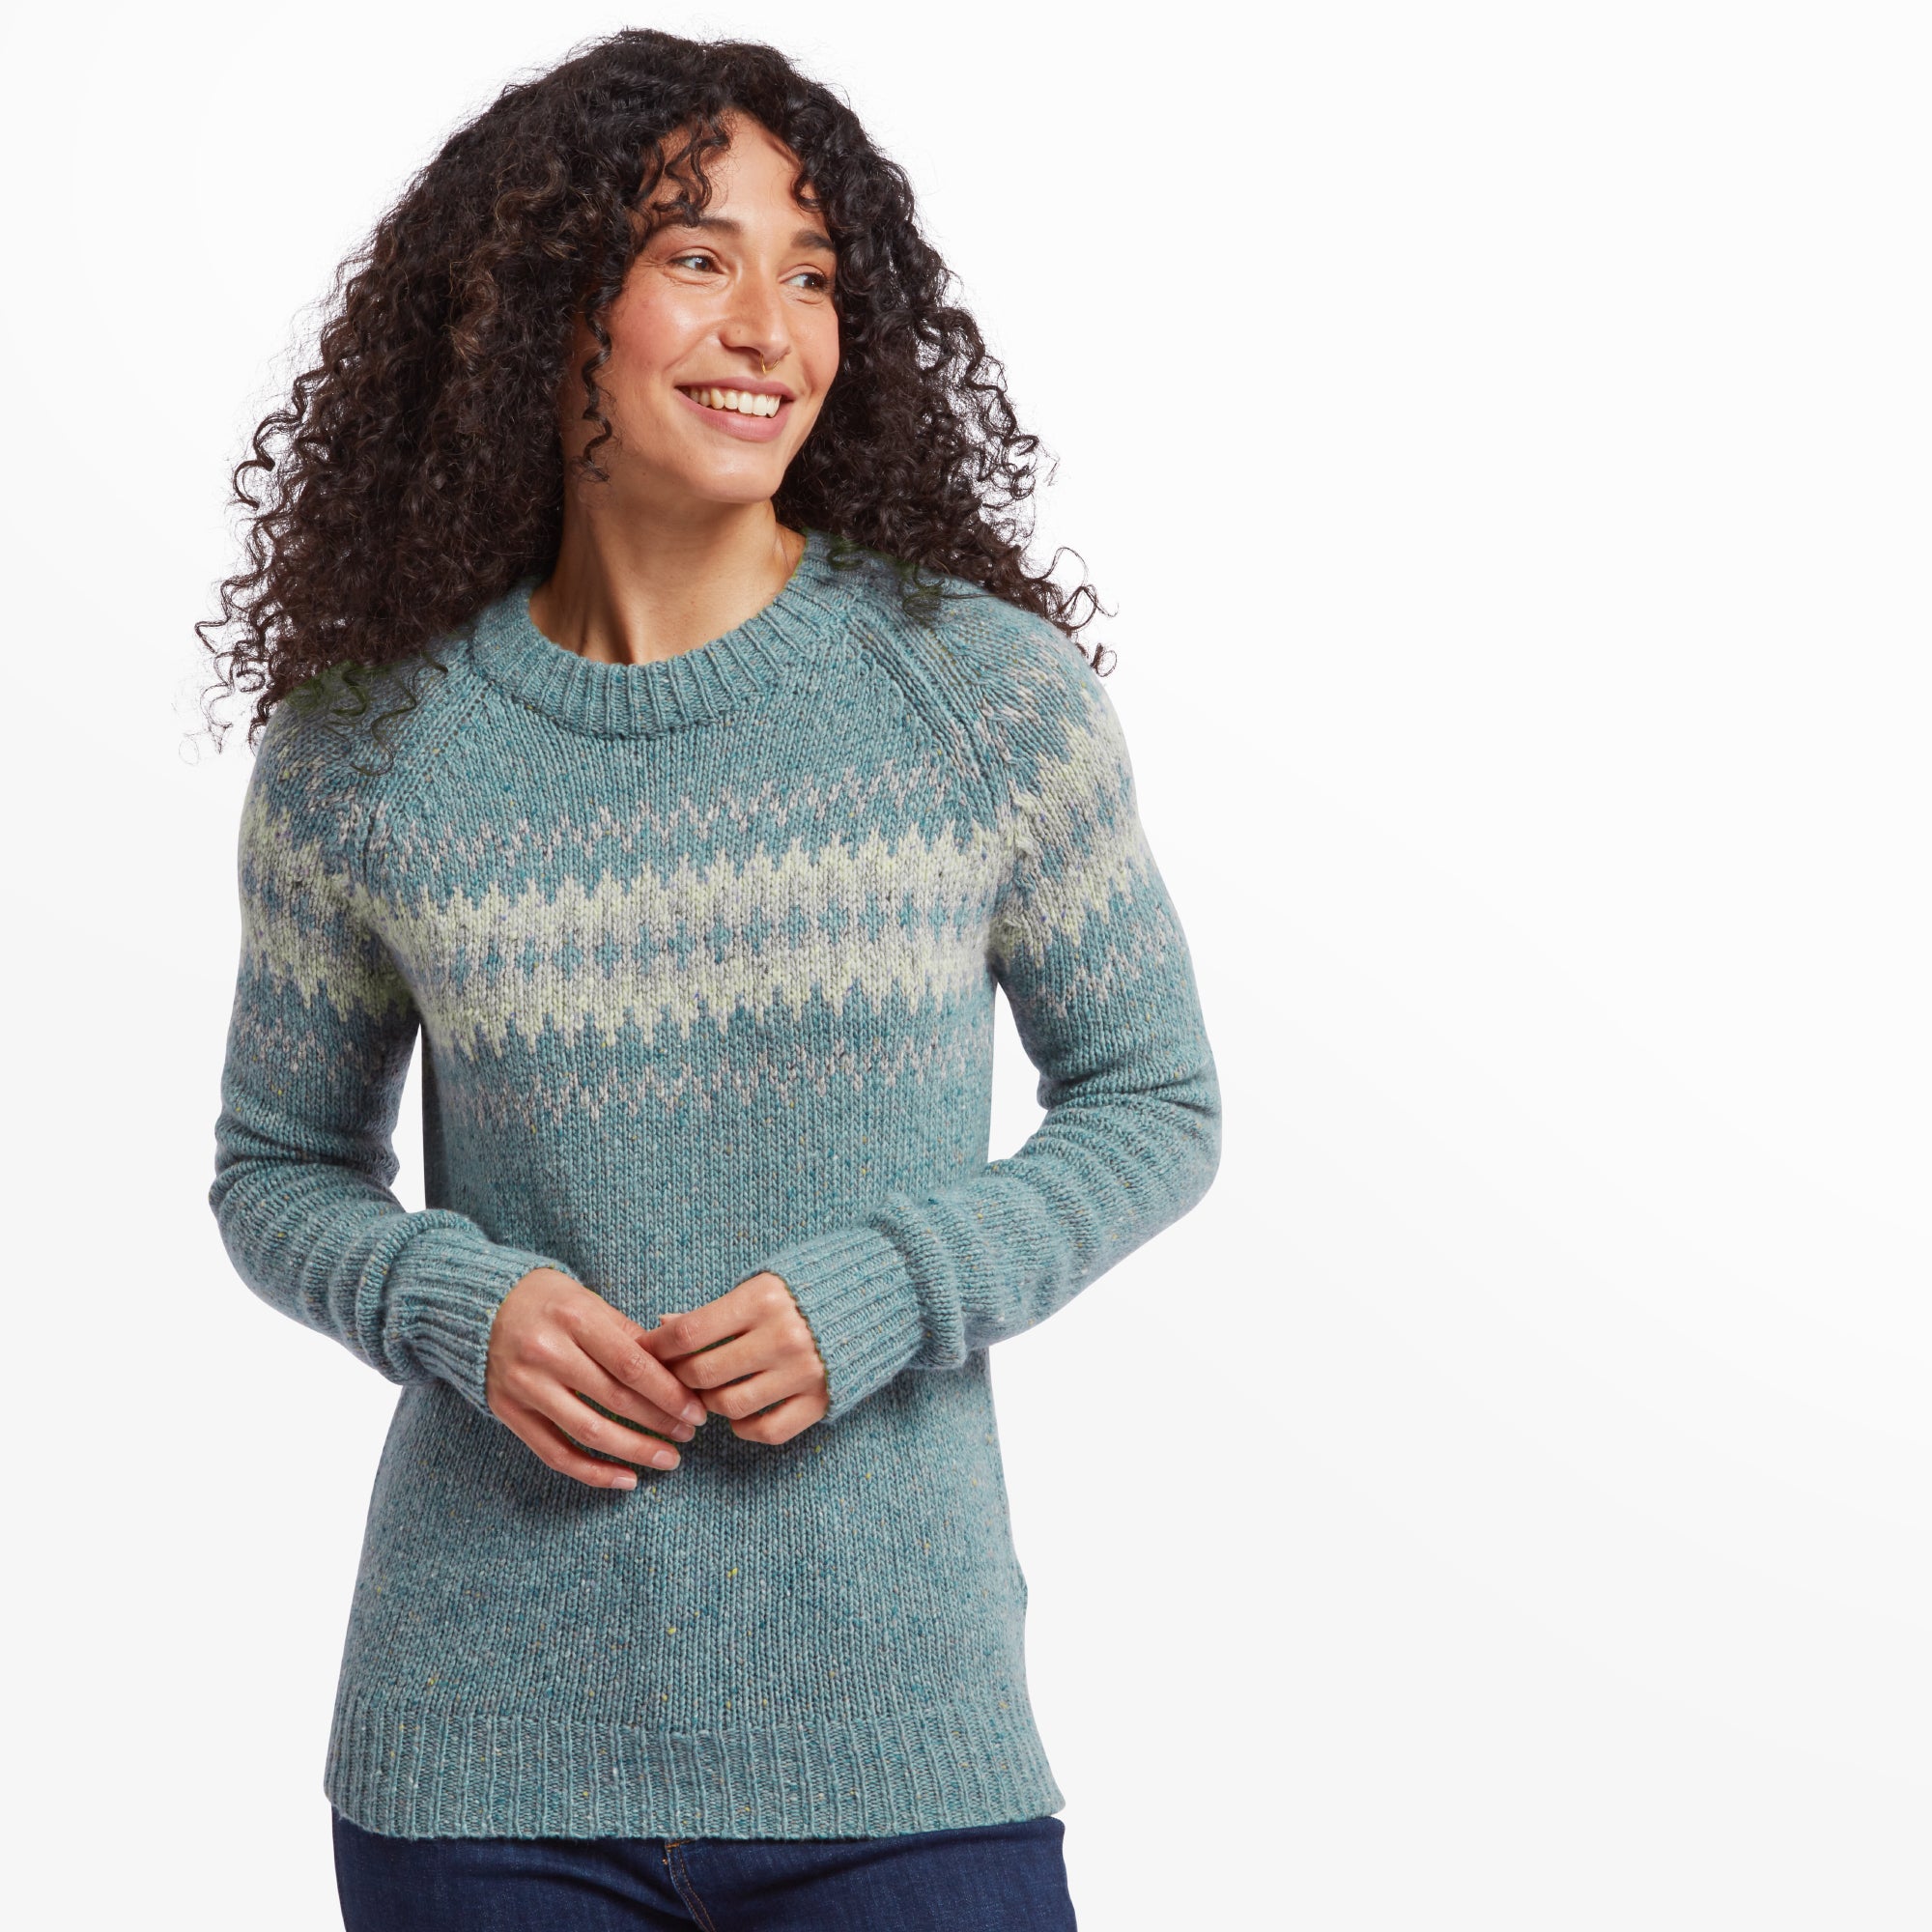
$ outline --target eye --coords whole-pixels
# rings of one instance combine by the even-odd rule
[[[802,277],[807,279],[815,292],[824,292],[830,288],[830,277],[822,271],[813,270],[805,270],[787,279],[795,281]]]
[[[687,253],[667,258],[668,266],[696,262],[701,267],[713,266],[712,257],[701,253]]]

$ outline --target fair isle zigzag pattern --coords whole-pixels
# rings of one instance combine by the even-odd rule
[[[835,1086],[854,1094],[955,1087],[984,1066],[984,1053],[967,1033],[956,1027],[921,1041],[845,1043],[828,1052],[772,1042],[753,1052],[704,1057],[679,1054],[596,1065],[571,1058],[548,1063],[541,1077],[511,1088],[484,1079],[452,1080],[440,1094],[444,1122],[493,1133],[523,1133],[537,1125],[559,1129],[584,1120],[597,1126],[611,1120],[643,1121],[689,1106],[705,1113],[724,1105],[749,1114],[765,1105],[795,1107],[805,1094],[827,1094]]]
[[[641,798],[623,815],[601,804],[586,815],[533,822],[526,817],[500,821],[466,835],[440,823],[431,835],[407,820],[382,840],[390,870],[412,879],[459,881],[482,873],[549,873],[578,862],[659,863],[675,849],[716,848],[800,827],[802,832],[844,820],[906,816],[918,803],[940,792],[948,769],[935,759],[903,761],[888,758],[874,771],[846,770],[835,776],[803,773],[785,782],[768,777],[754,786],[726,786],[703,803],[683,797],[662,810]]]
[[[855,989],[878,1005],[897,993],[913,1005],[960,998],[987,969],[987,946],[1000,952],[1023,935],[987,927],[1007,842],[1017,837],[1027,876],[1023,939],[1034,948],[1082,936],[1090,916],[1107,916],[1118,895],[1129,899],[1152,868],[1116,725],[1091,697],[1087,726],[1068,730],[1062,757],[1042,764],[1002,832],[950,821],[929,837],[909,826],[892,840],[880,833],[696,864],[687,854],[666,874],[646,864],[626,878],[606,870],[589,886],[575,877],[396,902],[359,893],[370,923],[409,966],[413,991],[380,953],[332,946],[327,918],[255,922],[250,965],[294,986],[310,1005],[323,993],[339,1009],[384,1013],[413,996],[431,1034],[466,1055],[505,1052],[515,1033],[526,1040],[552,1028],[572,1035],[590,1025],[608,1044],[626,1027],[723,1025],[738,1011],[760,1019],[778,1006],[795,1012],[816,996],[838,1006]],[[241,848],[247,889],[292,910],[322,875],[327,855],[288,815],[261,807],[245,815]],[[1028,864],[1029,826],[1048,814],[1077,817],[1089,863],[1075,874],[1052,877]]]

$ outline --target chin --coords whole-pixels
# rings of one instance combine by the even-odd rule
[[[758,481],[744,479],[720,480],[711,486],[692,484],[689,494],[698,499],[723,505],[737,506],[765,502],[774,497],[782,482],[782,470],[768,480]]]

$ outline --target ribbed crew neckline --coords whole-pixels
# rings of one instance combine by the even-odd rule
[[[582,658],[541,633],[529,615],[529,599],[541,577],[526,576],[481,612],[473,626],[472,657],[480,671],[516,697],[572,728],[603,736],[648,736],[708,723],[747,707],[815,655],[848,598],[850,585],[830,568],[828,533],[809,528],[805,552],[777,597],[722,637],[666,659],[640,664],[613,664]]]

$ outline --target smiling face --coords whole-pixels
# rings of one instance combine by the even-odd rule
[[[704,160],[712,195],[695,224],[675,220],[656,230],[639,254],[607,318],[612,356],[596,375],[614,435],[593,453],[626,506],[672,515],[696,498],[722,505],[769,500],[814,423],[839,364],[838,324],[832,296],[837,255],[819,214],[792,198],[797,157],[755,121],[732,115],[729,149]],[[582,324],[562,392],[565,450],[575,456],[597,432],[581,418],[583,392],[576,372],[596,346]],[[668,206],[677,191],[667,184],[656,202]]]

